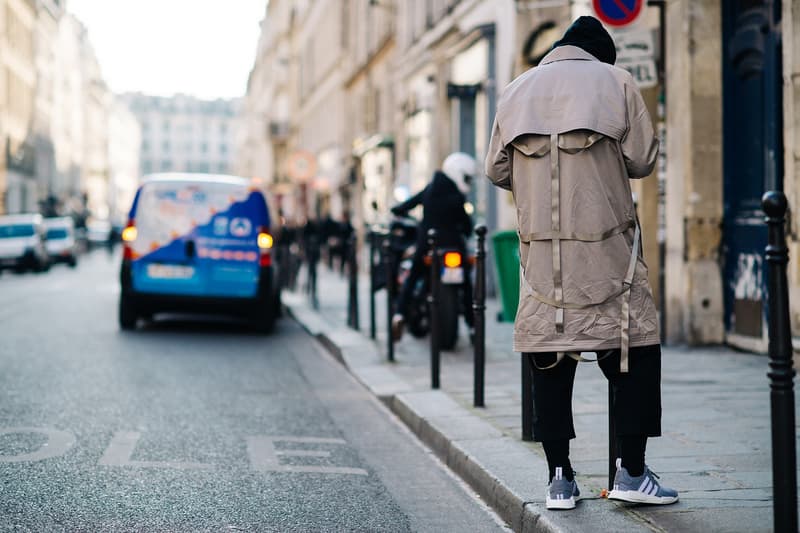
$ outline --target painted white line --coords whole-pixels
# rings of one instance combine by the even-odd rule
[[[311,465],[289,465],[281,463],[279,457],[330,457],[330,452],[321,450],[276,450],[275,442],[309,444],[324,444],[347,445],[346,441],[341,439],[302,437],[292,437],[255,436],[247,438],[247,450],[251,465],[254,470],[261,472],[287,472],[358,475],[368,476],[368,471],[360,468]]]
[[[115,433],[108,447],[97,464],[103,466],[128,467],[159,468],[166,468],[186,470],[200,470],[213,468],[213,465],[203,463],[191,462],[163,461],[132,461],[131,457],[141,436],[140,432],[130,432],[120,431]]]
[[[47,439],[38,450],[26,453],[13,455],[5,455],[0,452],[0,463],[30,462],[43,460],[60,456],[66,453],[76,442],[74,435],[70,432],[47,428],[21,427],[12,427],[10,428],[0,428],[0,435],[34,433],[44,435]]]

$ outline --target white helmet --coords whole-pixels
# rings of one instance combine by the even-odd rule
[[[442,172],[448,176],[457,186],[460,191],[465,195],[469,193],[472,183],[477,172],[477,164],[475,159],[468,154],[461,152],[456,152],[449,155],[444,161],[442,167]]]

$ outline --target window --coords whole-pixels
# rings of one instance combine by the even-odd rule
[[[161,163],[161,171],[170,171],[172,168],[172,161],[169,159],[163,159]]]
[[[150,147],[149,144],[149,142],[145,140],[143,140],[141,144],[142,153],[143,152],[148,152]]]
[[[169,131],[170,129],[170,122],[169,120],[165,120],[163,123],[163,130],[165,131]]]
[[[219,153],[222,154],[226,154],[227,152],[227,145],[223,143],[224,144],[220,144],[219,149]]]
[[[219,163],[217,168],[219,173],[223,173],[221,174],[227,173],[227,164],[225,163]]]
[[[202,142],[200,146],[200,152],[204,154],[207,153],[208,149],[208,145],[206,142]]]
[[[227,124],[223,122],[219,126],[219,132],[221,135],[225,135],[227,132]]]
[[[163,141],[162,146],[163,151],[168,152],[170,149],[170,143],[168,140],[164,140],[166,141]]]
[[[151,161],[148,160],[143,162],[142,167],[142,173],[144,174],[148,174],[152,172],[153,170],[153,165]]]

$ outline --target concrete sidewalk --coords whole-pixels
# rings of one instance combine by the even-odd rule
[[[290,314],[331,351],[362,383],[385,402],[438,455],[517,531],[652,531],[745,532],[772,531],[770,416],[766,357],[717,348],[691,349],[667,348],[662,352],[663,436],[648,442],[647,462],[666,485],[680,491],[680,502],[670,506],[637,506],[606,500],[599,495],[607,485],[607,383],[595,364],[579,364],[573,401],[577,438],[571,442],[571,456],[584,499],[574,511],[546,511],[544,504],[547,465],[540,444],[521,441],[520,394],[520,355],[511,351],[511,324],[496,322],[497,301],[487,301],[486,408],[472,408],[472,350],[463,327],[456,351],[442,353],[441,390],[430,390],[429,341],[406,336],[395,347],[395,363],[386,362],[386,307],[384,291],[377,293],[377,341],[369,338],[368,280],[360,279],[360,333],[346,327],[347,282],[321,265],[319,269],[319,309],[313,309],[305,295],[284,292],[284,303]]]

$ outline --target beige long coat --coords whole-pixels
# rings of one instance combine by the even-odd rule
[[[518,77],[502,92],[486,162],[486,174],[495,185],[512,191],[516,207],[520,240],[521,283],[520,300],[514,328],[514,350],[521,352],[575,352],[613,349],[648,345],[660,343],[657,316],[640,245],[633,245],[638,232],[629,179],[649,176],[656,162],[658,147],[649,115],[635,82],[627,71],[601,62],[577,46],[560,46],[549,53],[539,65]]]

